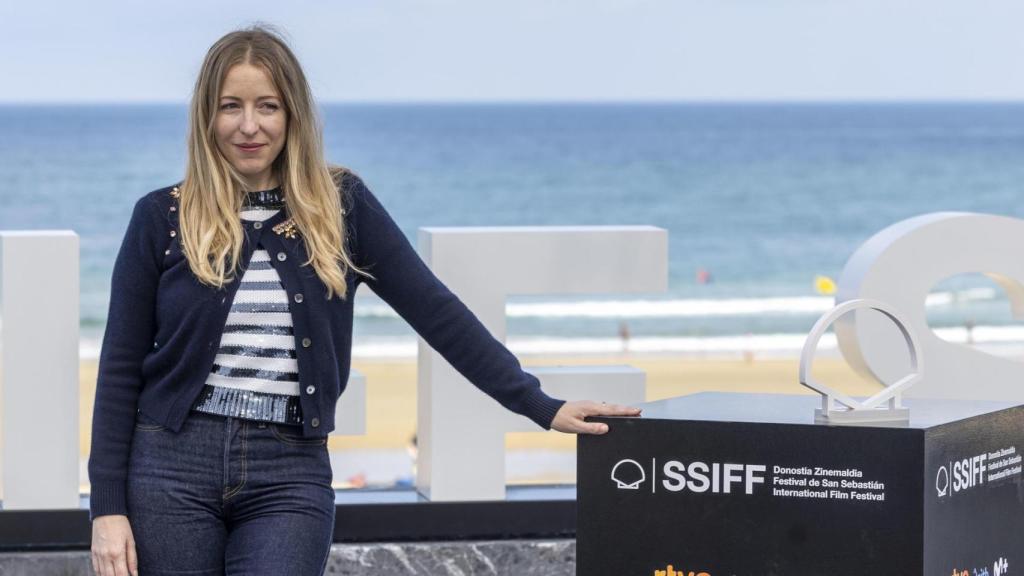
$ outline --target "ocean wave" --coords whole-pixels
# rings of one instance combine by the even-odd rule
[[[506,315],[511,318],[538,319],[604,319],[711,318],[755,316],[810,316],[823,314],[834,306],[834,298],[827,296],[795,296],[787,297],[699,299],[648,299],[582,300],[563,302],[506,303]],[[1002,296],[995,288],[977,288],[952,292],[948,291],[931,293],[926,299],[926,306],[935,309],[973,302],[994,300]],[[355,317],[363,319],[377,319],[400,320],[400,316],[388,305],[376,298],[360,297],[354,308]],[[106,319],[82,314],[82,328],[94,332],[103,328]]]
[[[809,315],[822,314],[835,306],[834,298],[826,296],[799,296],[793,297],[698,299],[681,299],[659,300],[652,299],[610,300],[586,300],[563,302],[507,303],[506,316],[513,318],[619,318],[623,319],[644,318],[716,317],[766,315]],[[930,293],[926,299],[926,306],[936,308],[974,301],[993,300],[999,295],[994,288],[977,288],[953,292],[949,291]],[[358,303],[355,308],[356,316],[362,318],[399,318],[386,303],[371,301]]]
[[[807,336],[802,333],[776,333],[702,337],[634,337],[629,339],[628,344],[619,338],[580,338],[528,337],[510,338],[505,345],[516,355],[541,356],[632,353],[645,354],[678,354],[684,356],[729,356],[749,354],[795,357],[799,356]],[[934,329],[938,337],[948,342],[964,344],[970,342],[980,345],[1024,345],[1024,326],[979,326],[972,329],[969,339],[967,329],[963,327],[947,327]],[[353,358],[411,358],[417,355],[417,340],[412,338],[368,338],[353,344]],[[834,334],[828,332],[820,339],[818,351],[822,352],[837,351],[837,342]]]
[[[747,316],[781,314],[817,315],[831,309],[834,302],[831,297],[784,297],[779,298],[723,299],[628,300],[522,303],[509,303],[505,309],[510,317],[529,318],[650,318]],[[629,339],[628,351],[632,353],[676,353],[686,355],[767,353],[788,355],[799,354],[806,337],[805,333],[766,333],[762,334],[728,334],[712,336],[634,336]],[[623,339],[616,337],[563,337],[538,335],[511,337],[507,345],[514,353],[525,355],[598,354],[619,353],[625,351]],[[411,336],[370,336],[357,339],[353,344],[353,356],[359,358],[411,358],[417,354],[417,341]],[[1024,327],[983,325],[972,328],[971,341],[978,344],[1009,344],[1024,343]],[[951,292],[936,292],[928,296],[926,306],[935,309],[972,301],[993,300],[1001,295],[991,287]],[[359,302],[356,307],[359,317],[399,317],[387,304],[375,302]],[[934,329],[937,335],[948,342],[968,342],[967,328],[961,326]],[[101,341],[99,337],[82,337],[80,352],[82,359],[98,359]],[[826,334],[819,345],[822,351],[836,349],[834,335]]]
[[[684,356],[752,354],[798,356],[808,335],[801,333],[774,333],[701,337],[695,336],[671,337],[631,337],[626,344],[621,338],[563,337],[527,336],[510,338],[506,345],[516,355],[542,356],[629,353],[648,354],[676,353]],[[409,337],[364,337],[353,343],[352,352],[354,358],[406,359],[415,357],[418,349],[417,339]],[[1024,326],[978,326],[971,329],[970,342],[982,345],[1024,344]],[[935,334],[947,342],[968,343],[968,330],[964,327],[935,328]],[[100,340],[82,338],[80,352],[82,359],[98,359]],[[819,344],[819,351],[835,350],[837,346],[834,334],[826,332]]]

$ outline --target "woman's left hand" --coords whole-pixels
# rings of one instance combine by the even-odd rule
[[[571,433],[605,434],[608,430],[608,426],[604,423],[587,422],[583,419],[589,416],[639,416],[642,409],[602,402],[584,401],[570,401],[563,404],[552,421],[551,428],[560,432]]]

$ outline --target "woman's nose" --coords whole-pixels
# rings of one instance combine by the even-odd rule
[[[240,130],[243,134],[250,135],[255,135],[260,128],[254,113],[245,113],[240,126]]]

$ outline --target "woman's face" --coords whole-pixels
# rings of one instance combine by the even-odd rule
[[[218,104],[214,125],[216,142],[220,151],[236,170],[243,175],[250,190],[261,190],[271,188],[280,183],[274,181],[272,165],[284,146],[287,128],[287,118],[279,93],[268,75],[262,68],[243,62],[230,68],[224,81]]]

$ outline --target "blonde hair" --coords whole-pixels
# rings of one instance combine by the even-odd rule
[[[244,232],[238,215],[244,198],[243,179],[219,150],[215,141],[214,122],[223,83],[228,72],[235,65],[246,63],[262,68],[268,75],[280,94],[287,119],[287,132],[284,146],[272,166],[284,193],[287,213],[294,221],[310,257],[303,265],[312,265],[327,288],[327,299],[337,293],[342,300],[347,297],[346,274],[350,271],[372,277],[354,264],[348,251],[342,194],[346,193],[342,181],[353,173],[345,168],[328,164],[324,157],[321,125],[309,86],[298,61],[281,36],[262,24],[227,33],[209,48],[196,81],[190,106],[188,145],[185,176],[180,188],[180,209],[179,222],[183,251],[195,276],[203,283],[220,288],[232,281],[240,263]]]

